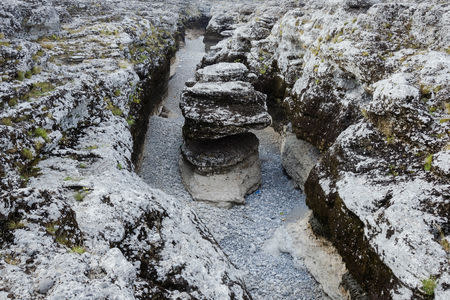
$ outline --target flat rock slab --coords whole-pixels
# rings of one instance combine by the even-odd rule
[[[191,87],[186,87],[182,94],[180,106],[182,113],[186,120],[183,131],[186,138],[197,139],[215,139],[246,132],[250,129],[263,129],[271,124],[271,118],[267,111],[266,100],[266,95],[255,90],[250,83],[238,81],[232,82],[214,82],[198,83]]]
[[[200,82],[218,82],[241,81],[245,81],[248,73],[248,68],[244,64],[240,63],[230,63],[222,62],[197,70],[195,76],[196,80]]]
[[[183,127],[183,134],[185,138],[198,139],[217,139],[232,135],[248,132],[250,129],[260,130],[265,128],[271,124],[271,116],[265,111],[260,111],[255,115],[242,115],[237,112],[233,112],[232,110],[222,109],[220,111],[208,110],[199,110],[192,112],[192,115],[202,114],[200,120],[194,120],[196,119],[186,117],[185,123]],[[221,116],[218,122],[215,118],[214,114],[220,114]]]
[[[196,172],[194,167],[182,157],[179,159],[180,170],[183,183],[194,200],[207,202],[220,207],[228,208],[235,204],[244,204],[246,195],[250,194],[257,190],[261,183],[261,168],[258,151],[246,160],[236,165],[225,174],[217,174],[203,175]]]
[[[208,102],[215,102],[222,105],[230,103],[250,104],[248,103],[257,104],[265,107],[266,95],[255,90],[253,86],[250,83],[241,81],[231,81],[229,82],[197,82],[194,86],[185,88],[182,95],[182,102],[186,105],[190,105],[200,100],[208,100]]]
[[[256,136],[252,133],[245,133],[214,140],[197,140],[185,139],[181,148],[181,152],[185,160],[186,160],[190,163],[197,173],[204,175],[213,174],[222,174],[228,171],[239,163],[258,153],[259,142]]]

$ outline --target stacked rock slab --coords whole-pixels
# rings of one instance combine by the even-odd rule
[[[180,106],[185,120],[183,128],[183,136],[184,140],[181,149],[180,170],[184,184],[195,200],[210,202],[222,207],[228,207],[234,204],[241,204],[245,201],[244,197],[257,189],[261,182],[261,173],[258,148],[259,142],[256,136],[248,131],[252,129],[263,129],[271,124],[271,118],[267,111],[265,95],[255,90],[251,83],[247,81],[250,77],[246,65],[239,63],[218,63],[198,70],[195,75],[195,81],[186,82],[187,86],[183,92]]]

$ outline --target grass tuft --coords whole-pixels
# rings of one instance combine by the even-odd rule
[[[34,136],[37,137],[41,137],[47,142],[49,141],[48,134],[46,130],[42,128],[39,127],[34,130]]]
[[[83,201],[86,196],[86,193],[82,192],[78,191],[80,192],[75,193],[74,195],[74,199],[79,202]]]
[[[86,252],[85,248],[82,246],[75,246],[71,248],[71,252],[79,254],[82,254]]]
[[[9,230],[13,230],[20,229],[25,227],[24,223],[20,222],[11,221],[7,223],[7,226]]]
[[[426,295],[430,296],[434,295],[434,291],[437,285],[436,280],[432,277],[428,278],[430,279],[426,279],[422,280],[422,290]]]
[[[31,150],[27,148],[25,148],[22,150],[22,154],[26,159],[31,160],[33,159],[33,154]]]
[[[424,166],[424,170],[428,172],[429,171],[431,170],[431,166],[433,157],[433,155],[431,154],[426,157]]]

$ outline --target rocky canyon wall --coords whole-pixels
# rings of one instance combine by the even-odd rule
[[[154,110],[168,78],[169,63],[187,26],[210,19],[211,2],[203,1],[20,1],[6,0],[0,6],[0,292],[0,298],[29,299],[137,299],[194,298],[198,299],[249,298],[239,273],[232,265],[204,226],[186,203],[151,188],[134,173],[133,155],[139,157],[139,146],[144,136],[149,113]]]
[[[258,78],[255,86],[269,95],[268,106],[278,107],[278,129],[286,135],[283,159],[286,170],[306,193],[308,206],[313,210],[317,232],[331,240],[342,256],[351,274],[364,291],[357,296],[376,299],[449,298],[449,214],[450,208],[449,87],[449,4],[437,1],[354,1],[268,1],[263,5],[241,6],[234,18],[218,15],[209,23],[212,36],[225,36],[203,61],[204,66],[220,61],[243,62]]]
[[[168,75],[168,64],[186,25],[211,19],[207,28],[207,39],[218,43],[200,63],[201,68],[225,62],[245,65],[246,78],[258,91],[268,95],[267,104],[275,128],[285,135],[283,159],[286,170],[306,194],[316,233],[327,237],[338,250],[349,270],[348,282],[357,282],[358,287],[351,288],[354,298],[391,299],[450,299],[449,250],[450,173],[449,122],[450,10],[447,2],[437,1],[336,0],[227,2],[216,6],[211,1],[5,0],[0,10],[0,298],[34,299],[49,298],[142,298],[249,299],[241,274],[232,265],[188,204],[147,186],[134,172],[148,115],[155,108]]]

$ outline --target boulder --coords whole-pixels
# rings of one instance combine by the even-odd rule
[[[246,195],[250,194],[257,190],[261,183],[261,170],[258,152],[252,154],[243,161],[227,169],[225,173],[203,175],[196,172],[196,168],[184,159],[180,158],[180,170],[182,179],[185,186],[193,198],[197,201],[204,201],[223,208],[228,208],[235,204],[244,204]]]
[[[267,111],[265,103],[265,95],[256,91],[250,83],[237,81],[230,82],[214,82],[198,83],[190,88],[185,88],[182,94],[182,100],[180,107],[185,118],[185,123],[183,129],[184,137],[192,139],[214,139],[246,132],[251,129],[263,129],[271,124],[271,118]]]
[[[307,61],[303,70],[303,75],[294,85],[292,91],[292,97],[286,101],[289,118],[292,123],[293,131],[297,137],[310,143],[319,149],[324,150],[331,146],[338,135],[357,119],[360,115],[359,104],[370,101],[370,96],[352,74],[348,73],[329,63],[320,61],[316,58],[312,57]]]
[[[55,3],[47,0],[41,1],[34,0],[26,1],[3,0],[0,12],[1,19],[0,22],[0,32],[11,37],[18,37],[20,36],[28,38],[35,39],[45,36],[49,36],[60,33],[61,28],[61,20],[69,17],[64,4],[60,1]]]
[[[225,108],[210,105],[203,103],[198,103],[191,107],[182,106],[182,111],[186,119],[183,128],[183,133],[185,137],[193,139],[216,139],[227,136],[246,132],[252,129],[258,130],[263,129],[271,124],[271,118],[267,111],[260,107],[243,107],[239,105],[230,105]]]
[[[310,172],[319,159],[320,153],[318,149],[309,143],[299,139],[293,133],[287,133],[282,142],[281,153],[282,164],[285,171],[292,179],[297,188],[304,190],[304,185],[308,177]]]
[[[31,14],[29,18],[25,19],[24,26],[31,36],[38,37],[55,34],[59,33],[60,29],[60,19],[59,15],[57,11],[54,7],[48,6],[43,6],[31,11]]]
[[[232,81],[228,82],[198,82],[193,87],[184,89],[182,95],[182,103],[189,105],[196,102],[201,101],[217,103],[219,105],[235,104],[248,105],[257,105],[266,108],[265,104],[266,96],[263,94],[255,90],[251,84],[247,82],[237,81]]]
[[[207,26],[205,36],[205,40],[212,41],[218,41],[224,38],[223,37],[222,32],[232,30],[234,29],[234,25],[237,20],[238,14],[236,13],[225,12],[219,13],[214,14]]]
[[[242,81],[248,79],[248,69],[243,63],[234,63],[220,62],[200,69],[196,73],[197,84],[192,85],[190,81],[182,93],[180,107],[185,120],[183,131],[184,142],[181,148],[182,157],[179,164],[182,178],[185,186],[195,200],[209,202],[222,207],[229,207],[233,204],[244,204],[245,196],[255,191],[261,182],[261,173],[258,148],[259,142],[254,133],[247,133],[252,129],[263,129],[271,124],[271,116],[267,113],[266,95],[255,90],[251,83]]]

